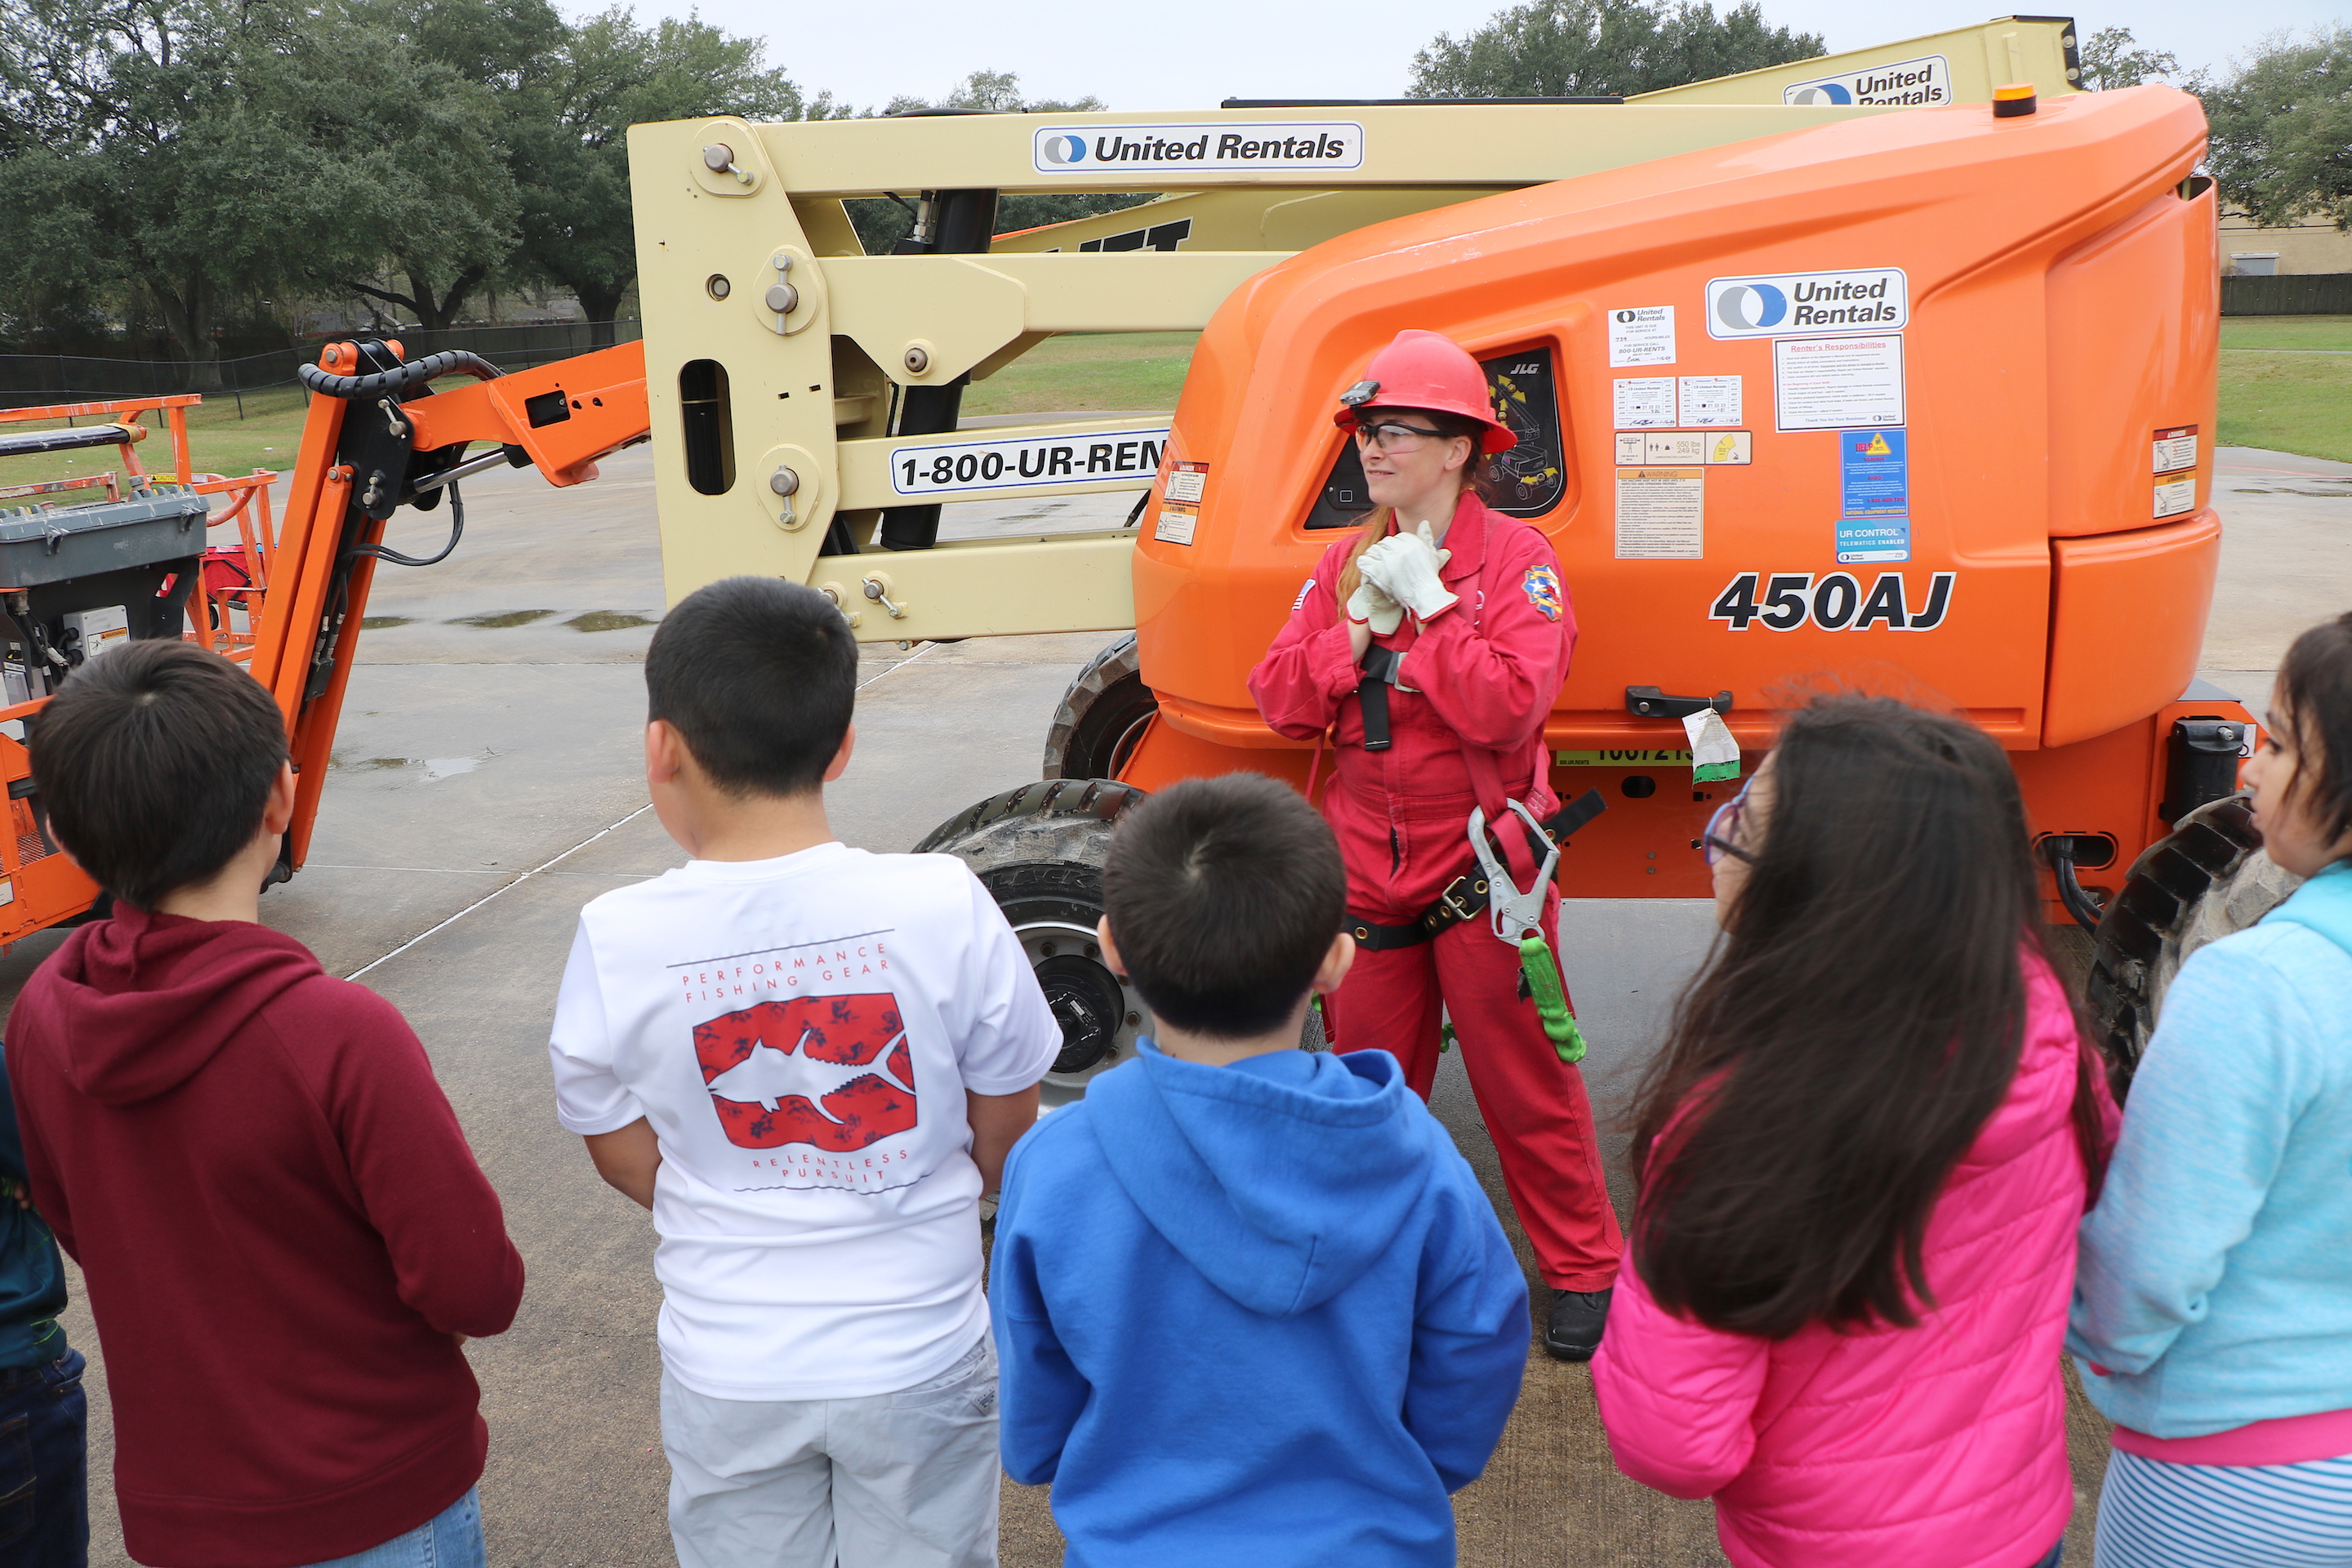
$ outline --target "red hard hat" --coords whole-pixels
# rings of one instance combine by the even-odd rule
[[[1480,449],[1489,455],[1510,450],[1517,438],[1496,418],[1486,376],[1470,354],[1442,333],[1407,329],[1372,357],[1363,378],[1342,394],[1343,407],[1334,416],[1335,425],[1353,430],[1361,409],[1417,409],[1461,416],[1487,426]]]

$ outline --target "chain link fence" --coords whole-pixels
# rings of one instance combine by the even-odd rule
[[[246,395],[297,385],[296,366],[315,362],[320,339],[307,348],[201,363],[62,355],[0,355],[0,407],[13,408],[125,398],[200,394],[210,402],[233,402],[241,414]],[[505,370],[523,369],[642,337],[640,321],[624,321],[391,332],[412,359],[452,349],[469,350]]]

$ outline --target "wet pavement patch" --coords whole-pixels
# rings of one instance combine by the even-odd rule
[[[413,624],[410,617],[389,616],[363,617],[361,623],[362,629],[386,629]]]
[[[488,614],[456,618],[446,624],[464,625],[488,629],[504,629],[526,625],[557,613],[548,609],[532,609]]]
[[[563,624],[583,633],[593,633],[643,626],[654,624],[649,618],[607,610],[598,610],[578,616]]]

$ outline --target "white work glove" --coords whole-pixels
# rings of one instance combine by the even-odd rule
[[[1384,637],[1394,634],[1402,624],[1403,610],[1391,597],[1367,578],[1363,580],[1347,603],[1347,614],[1352,621],[1369,624],[1375,635]]]
[[[1458,603],[1457,596],[1445,588],[1439,572],[1452,552],[1437,549],[1429,525],[1423,521],[1414,534],[1397,533],[1374,544],[1359,559],[1360,575],[1378,585],[1389,596],[1425,622]]]

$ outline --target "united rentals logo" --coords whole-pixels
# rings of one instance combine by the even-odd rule
[[[1706,321],[1711,338],[1739,339],[1798,334],[1819,335],[1898,331],[1907,323],[1907,281],[1901,268],[1874,268],[1717,279],[1706,283]]]
[[[740,1148],[770,1150],[798,1142],[833,1154],[857,1151],[916,1126],[919,1113],[908,1047],[895,995],[887,992],[769,1001],[709,1020],[692,1030],[698,1060],[716,1113],[730,1142]]]
[[[1784,104],[1893,107],[1946,105],[1953,101],[1948,60],[1942,56],[1914,58],[1791,85],[1784,89]]]
[[[1216,172],[1251,172],[1355,169],[1364,163],[1364,128],[1357,122],[1227,123],[1213,124],[1147,124],[1040,128],[1032,141],[1035,171],[1050,174],[1134,170]]]

